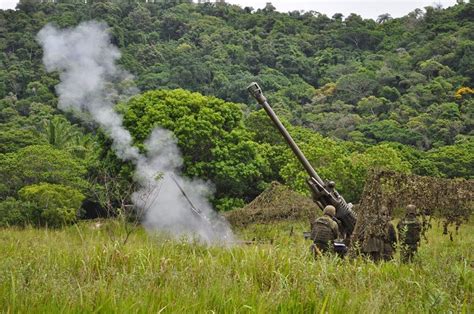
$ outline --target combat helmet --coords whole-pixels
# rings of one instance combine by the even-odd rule
[[[417,210],[415,205],[411,204],[410,204],[406,206],[406,214],[408,215],[412,214],[410,215],[415,215],[417,214]]]
[[[336,213],[336,211],[335,207],[331,205],[328,205],[324,208],[323,213],[323,214],[328,215],[332,217],[334,217]]]

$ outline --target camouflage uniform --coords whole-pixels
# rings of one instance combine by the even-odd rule
[[[381,236],[376,236],[372,235],[367,238],[364,242],[362,249],[362,251],[366,254],[374,261],[379,261],[381,258],[382,253],[384,246],[384,242]]]
[[[397,227],[399,234],[401,250],[401,258],[402,262],[408,262],[412,261],[414,256],[417,251],[420,240],[421,226],[420,222],[416,216],[416,209],[412,204],[407,207],[407,212],[405,217],[398,223]]]
[[[333,220],[334,215],[331,211],[327,211],[325,207],[325,214],[317,219],[312,225],[311,238],[314,242],[312,249],[315,254],[323,253],[332,250],[332,244],[335,239],[337,239],[339,232],[338,224]],[[335,207],[329,206],[333,208]]]
[[[373,261],[378,261],[382,259],[389,260],[393,258],[393,254],[395,250],[397,238],[395,229],[393,225],[390,221],[390,217],[388,209],[384,205],[381,210],[381,215],[380,222],[384,225],[380,232],[383,232],[383,234],[378,234],[369,236],[363,245],[362,250],[365,253],[370,256]]]
[[[396,247],[397,238],[395,228],[391,222],[389,220],[386,225],[384,237],[383,241],[384,243],[383,245],[382,258],[387,261],[392,259],[395,251]]]

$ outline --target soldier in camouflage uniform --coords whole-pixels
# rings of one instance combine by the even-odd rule
[[[396,249],[397,238],[395,229],[394,225],[390,222],[391,219],[388,208],[384,205],[382,208],[382,216],[385,223],[384,233],[383,238],[383,243],[382,258],[386,261],[393,259],[393,255]]]
[[[399,234],[400,243],[401,249],[401,258],[402,262],[408,262],[412,261],[414,256],[417,251],[420,240],[421,224],[417,217],[417,211],[415,205],[410,204],[406,208],[406,214],[404,218],[398,223],[397,227]]]
[[[311,248],[313,252],[316,256],[328,251],[332,251],[332,247],[334,240],[338,238],[339,232],[338,224],[333,220],[335,216],[336,210],[334,206],[329,205],[324,208],[323,215],[316,220],[312,225],[311,238],[314,242]]]
[[[378,261],[381,259],[382,253],[384,247],[384,243],[381,236],[369,235],[367,239],[364,242],[362,246],[362,252],[367,255],[370,259],[374,261]]]
[[[391,222],[389,211],[386,206],[382,206],[380,213],[380,216],[377,217],[377,223],[380,227],[373,230],[374,234],[369,235],[365,241],[362,247],[362,252],[368,255],[372,261],[388,260],[392,259],[396,246],[396,241],[397,241],[395,228]]]

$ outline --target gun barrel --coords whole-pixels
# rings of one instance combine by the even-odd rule
[[[332,205],[336,207],[336,216],[341,222],[343,226],[343,231],[349,236],[351,235],[354,229],[357,219],[355,214],[352,210],[352,204],[346,202],[343,197],[334,190],[334,184],[326,184],[319,176],[301,151],[275,113],[268,103],[263,94],[261,89],[257,83],[253,82],[247,88],[249,92],[258,102],[262,106],[273,122],[309,175],[311,184],[309,185],[314,193],[312,197],[321,209],[328,205]]]
[[[324,183],[299,148],[285,127],[281,122],[278,117],[270,106],[263,94],[261,88],[254,82],[249,85],[248,89],[249,93],[253,96],[264,109],[277,128],[284,138],[294,153],[309,175],[311,177],[318,181],[322,186]]]

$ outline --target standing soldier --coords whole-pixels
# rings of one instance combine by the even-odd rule
[[[335,216],[336,211],[334,206],[329,205],[324,208],[323,215],[314,221],[311,232],[311,239],[315,242],[311,247],[313,252],[316,256],[328,251],[331,249],[334,241],[338,237],[339,233],[339,229],[337,223],[333,220]]]
[[[404,218],[398,223],[397,227],[399,234],[401,250],[401,259],[403,263],[412,261],[414,256],[417,251],[420,240],[421,224],[417,217],[417,211],[415,205],[410,204],[406,208],[406,214]]]
[[[362,248],[362,252],[375,262],[377,262],[383,259],[387,261],[392,259],[396,246],[396,241],[397,241],[395,228],[391,222],[389,211],[387,207],[383,205],[381,208],[380,213],[376,217],[371,230],[369,230],[370,234],[364,242]]]
[[[382,258],[382,254],[384,247],[384,243],[381,235],[376,235],[372,233],[372,232],[376,232],[379,230],[372,230],[372,231],[367,238],[363,243],[362,248],[362,252],[369,257],[372,261],[377,262]]]
[[[395,229],[394,225],[390,222],[391,219],[388,208],[384,205],[382,208],[382,216],[385,223],[384,230],[383,243],[382,258],[386,261],[393,259],[393,255],[395,251],[396,247],[397,238]]]

